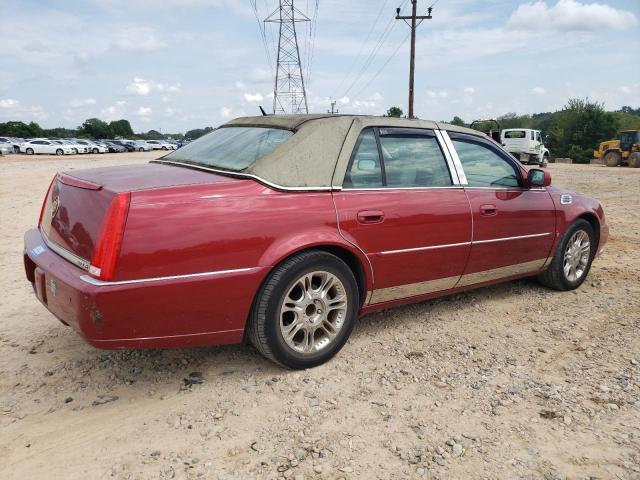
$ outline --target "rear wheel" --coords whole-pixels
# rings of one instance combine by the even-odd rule
[[[310,368],[326,362],[344,346],[354,326],[359,310],[358,287],[353,273],[341,259],[325,252],[312,251],[297,255],[285,261],[271,273],[257,295],[247,327],[248,337],[259,352],[271,360],[287,368],[298,369]]]
[[[98,154],[99,152],[100,151],[96,148],[93,148],[92,153],[94,154]]]
[[[603,160],[603,164],[607,166],[608,167],[616,167],[620,165],[622,159],[620,153],[616,151],[609,151],[604,155]]]
[[[640,152],[635,152],[631,154],[630,154],[628,158],[628,166],[632,168],[640,168]]]
[[[26,150],[26,154],[28,155],[32,155],[34,154],[34,150],[31,148],[27,148]]]
[[[580,218],[570,226],[563,236],[556,252],[547,270],[537,278],[543,285],[556,290],[564,291],[576,289],[584,282],[590,270],[596,247],[594,230],[590,223]]]
[[[56,151],[56,155],[60,156],[64,155],[64,153],[62,149],[57,149]]]

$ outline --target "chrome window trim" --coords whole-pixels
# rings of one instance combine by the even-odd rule
[[[250,268],[244,268],[228,270],[224,270],[207,272],[159,277],[153,277],[141,279],[114,281],[104,281],[85,275],[80,276],[80,279],[86,283],[96,286],[115,286],[137,284],[165,281],[187,279],[221,275],[252,272],[259,269],[259,267],[252,267]]]
[[[441,134],[445,144],[450,153],[456,171],[461,185],[468,186],[468,181],[459,157],[455,148],[446,130],[441,130]]]
[[[41,228],[40,231],[44,242],[47,246],[51,250],[68,261],[79,267],[86,271],[89,271],[90,265],[90,261],[84,258],[79,256],[50,240],[44,231]]]
[[[252,179],[257,181],[267,186],[278,190],[296,192],[303,192],[312,191],[323,192],[338,191],[342,189],[342,187],[332,186],[320,187],[316,186],[304,187],[289,187],[276,184],[256,175],[247,173],[224,170],[181,162],[159,159],[155,160],[151,160],[150,163],[154,163],[174,165],[215,173],[218,173],[227,176]]]
[[[461,186],[460,178],[457,170],[454,165],[452,156],[446,143],[444,139],[441,130],[434,130],[436,138],[439,144],[440,148],[443,153],[454,185]]]
[[[423,190],[446,189],[463,189],[463,185],[453,185],[449,186],[423,187],[382,187],[360,188],[342,188],[342,191],[382,191],[405,190]]]

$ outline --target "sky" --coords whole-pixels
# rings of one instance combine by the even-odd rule
[[[274,24],[267,24],[264,45],[259,25],[277,6],[276,0],[33,0],[0,0],[0,120],[35,121],[47,128],[62,126],[74,128],[88,118],[97,117],[107,121],[128,118],[136,131],[158,130],[173,133],[220,124],[239,116],[259,114],[259,104],[271,112],[277,33]],[[433,19],[422,22],[417,32],[415,114],[422,119],[451,120],[455,114],[467,121],[515,112],[520,114],[559,110],[571,98],[581,97],[603,102],[608,110],[640,105],[640,0],[557,0],[535,1],[507,0],[418,0],[418,10],[422,15],[433,2]],[[403,5],[402,14],[410,14],[409,0],[317,0],[296,0],[295,6],[316,22],[297,22],[310,113],[325,113],[334,99],[341,113],[382,114],[392,105],[407,111],[409,48],[409,26],[393,19],[396,7]]]

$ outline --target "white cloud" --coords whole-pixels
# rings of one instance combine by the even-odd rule
[[[221,117],[226,118],[227,118],[231,117],[232,113],[233,113],[231,109],[228,107],[225,106],[221,108],[219,112]]]
[[[537,86],[531,89],[531,93],[535,94],[536,95],[544,95],[546,94],[546,90],[543,87]]]
[[[68,102],[67,103],[68,106],[72,108],[80,108],[85,107],[92,106],[96,104],[96,100],[92,98],[88,98],[84,99],[73,99]]]
[[[148,107],[141,106],[137,109],[136,114],[139,116],[144,117],[148,117],[153,113],[152,108]]]
[[[244,97],[246,101],[251,102],[259,102],[263,100],[264,98],[262,94],[258,93],[254,94],[248,93],[244,93]]]
[[[350,98],[346,96],[342,96],[338,101],[341,105],[348,105],[350,102]]]
[[[100,111],[101,119],[108,121],[117,120],[123,118],[126,113],[126,101],[121,100],[116,102],[116,103],[105,108]]]
[[[464,93],[467,94],[471,95],[475,93],[475,88],[473,87],[466,87],[468,88],[464,88]]]
[[[116,33],[116,37],[112,43],[114,47],[127,52],[136,53],[149,53],[161,50],[167,47],[166,42],[159,38],[153,29],[136,26],[132,26],[121,30]]]
[[[9,98],[10,99],[0,99],[0,108],[9,109],[15,108],[19,106],[20,102],[17,100]]]
[[[576,0],[559,0],[553,7],[545,1],[538,1],[521,5],[516,10],[510,17],[508,24],[513,27],[527,29],[552,29],[560,31],[600,31],[609,29],[622,30],[638,25],[638,20],[634,14],[630,12],[616,9],[606,4],[594,3],[582,3]]]
[[[448,95],[449,95],[447,91],[439,91],[427,90],[426,93],[427,96],[432,99],[439,98],[443,99],[448,97]]]
[[[146,96],[155,92],[162,93],[160,92],[176,93],[180,91],[181,87],[180,83],[172,84],[174,85],[158,83],[152,80],[146,80],[138,77],[134,77],[133,82],[126,86],[126,92],[137,95]]]

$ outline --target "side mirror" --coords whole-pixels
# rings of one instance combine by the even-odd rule
[[[528,183],[530,187],[546,187],[551,185],[551,176],[549,172],[541,169],[531,169],[528,173]]]

